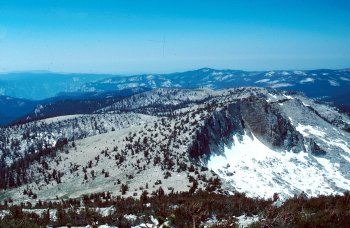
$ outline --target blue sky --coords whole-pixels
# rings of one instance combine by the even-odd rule
[[[259,1],[255,0],[227,1],[220,0],[212,1],[168,0],[158,1],[124,0],[46,0],[34,1],[19,0],[4,1],[0,0],[0,71],[46,70],[64,72],[87,72],[128,74],[150,72],[171,72],[206,67],[251,70],[336,68],[350,68],[350,1],[317,1],[313,0],[305,1],[294,0],[276,1]]]

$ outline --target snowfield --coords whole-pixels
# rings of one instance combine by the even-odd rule
[[[218,173],[221,177],[227,181],[239,192],[245,192],[248,196],[255,197],[271,198],[274,193],[278,193],[283,200],[296,194],[303,192],[310,196],[327,195],[340,193],[343,191],[335,191],[332,185],[328,180],[334,182],[333,185],[343,190],[350,189],[350,182],[341,175],[334,165],[330,164],[327,159],[321,158],[316,158],[310,154],[304,152],[294,153],[286,151],[275,151],[269,148],[260,141],[254,136],[243,135],[241,140],[236,135],[233,139],[233,145],[231,148],[225,147],[225,154],[212,156],[208,162],[208,167]]]

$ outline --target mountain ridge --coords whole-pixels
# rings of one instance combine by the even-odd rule
[[[333,108],[327,105],[318,103],[298,93],[268,88],[249,87],[222,90],[167,88],[161,88],[130,96],[116,102],[111,106],[98,110],[93,114],[56,117],[5,128],[0,128],[3,142],[9,142],[2,145],[2,159],[6,175],[1,183],[6,184],[2,197],[10,195],[19,200],[29,199],[21,193],[28,186],[41,199],[69,196],[74,197],[98,191],[102,187],[117,196],[121,194],[118,190],[122,183],[130,186],[125,196],[139,196],[145,183],[153,183],[152,189],[161,184],[166,193],[173,191],[195,191],[200,188],[219,193],[244,192],[250,196],[270,197],[276,192],[284,199],[303,192],[311,196],[322,194],[338,194],[348,189],[350,163],[349,134],[346,130],[350,125],[349,117],[339,113]],[[257,149],[245,147],[249,145],[255,145],[262,151],[255,157],[248,157]],[[29,156],[26,160],[31,162],[19,169],[13,167],[21,167],[23,156]],[[240,165],[235,162],[237,152],[242,153]],[[245,164],[255,163],[255,169]],[[28,173],[27,179],[22,179],[23,173]],[[255,189],[264,189],[264,192],[255,192]],[[235,172],[248,179],[241,179]],[[308,170],[308,174],[303,175],[303,170]],[[224,160],[233,156],[233,160]],[[247,183],[249,178],[255,181]],[[290,165],[291,170],[286,169]]]
[[[76,103],[83,103],[86,97],[90,97],[94,94],[113,93],[124,90],[148,90],[156,88],[185,88],[189,89],[204,88],[208,88],[218,90],[227,88],[250,87],[254,86],[265,87],[280,88],[285,90],[301,92],[312,98],[318,99],[323,102],[329,102],[338,107],[345,112],[350,113],[350,100],[345,98],[349,96],[350,78],[350,74],[346,69],[340,70],[331,70],[327,69],[302,71],[298,70],[287,71],[283,70],[277,71],[259,71],[219,70],[208,68],[200,68],[202,69],[165,74],[146,74],[126,76],[82,74],[68,74],[64,75],[51,73],[31,73],[29,76],[24,73],[13,74],[17,79],[7,75],[0,77],[0,94],[15,95],[18,97],[32,98],[38,95],[41,97],[51,97],[44,100],[32,102],[32,110],[26,109],[30,118],[35,117],[34,111],[40,106],[44,106],[50,104],[52,107],[57,106],[66,99],[74,100],[81,99]],[[3,116],[1,124],[5,125],[15,120],[20,120],[26,117],[24,112],[20,112],[19,107],[13,107],[12,113],[19,109],[15,119]],[[73,114],[78,112],[76,111],[65,114]],[[35,80],[38,76],[40,80]],[[41,91],[34,93],[31,91]],[[81,111],[77,113],[83,113],[83,109]]]

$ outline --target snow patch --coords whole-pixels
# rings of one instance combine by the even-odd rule
[[[317,157],[315,157],[316,160],[327,170],[328,170],[327,178],[333,181],[337,186],[342,188],[345,189],[349,189],[350,187],[350,181],[342,176],[338,170],[339,170],[339,164],[333,163],[331,163],[328,159]]]
[[[340,85],[337,81],[333,80],[328,80],[329,84],[332,86],[340,86]]]
[[[350,79],[346,77],[340,77],[341,80],[346,81],[350,81]]]
[[[342,179],[338,170],[328,166],[318,166],[313,163],[317,162],[309,158],[313,155],[303,152],[296,153],[288,152],[277,152],[272,150],[261,142],[254,136],[243,135],[240,140],[238,136],[233,136],[233,146],[230,148],[226,146],[223,155],[213,155],[208,162],[208,167],[216,172],[219,176],[227,181],[239,192],[244,192],[251,197],[261,197],[268,198],[272,197],[274,193],[279,193],[281,200],[303,191],[310,196],[316,196],[321,194],[330,195],[328,194],[340,193],[332,188],[331,180],[327,176],[336,177],[338,181],[336,183],[338,187],[350,189],[350,182],[343,184],[346,179]]]
[[[255,82],[256,83],[265,83],[271,80],[269,79],[262,79]]]
[[[325,137],[326,133],[324,131],[320,130],[315,127],[308,125],[303,125],[299,123],[297,127],[296,128],[297,131],[301,133],[304,137],[310,137],[308,136],[313,135],[321,137]]]
[[[290,73],[285,71],[284,70],[281,74],[284,76],[286,76],[290,75]]]
[[[293,84],[287,83],[280,83],[270,86],[273,88],[288,87],[293,86]]]
[[[343,158],[349,162],[350,162],[350,157],[340,154]]]
[[[283,94],[283,96],[289,99],[294,99],[294,97],[291,97],[293,96]]]
[[[306,107],[310,107],[310,105],[309,105],[304,102],[301,103]]]
[[[322,138],[321,139],[321,140],[330,145],[340,148],[344,151],[348,153],[350,153],[350,149],[347,143],[342,140],[338,139],[326,140],[328,139]]]
[[[258,221],[259,220],[259,216],[257,215],[252,216],[252,217],[244,215],[240,215],[242,216],[236,217],[238,221],[237,221],[239,225],[239,227],[248,227],[253,223]]]
[[[269,95],[275,99],[277,99],[277,96],[274,94],[269,93]]]
[[[301,133],[304,137],[310,137],[310,135],[316,136],[319,139],[325,143],[329,145],[337,147],[350,154],[350,148],[348,144],[344,140],[338,139],[330,139],[329,137],[325,137],[327,136],[325,132],[320,129],[319,127],[314,127],[309,125],[305,125],[299,124],[298,125],[296,128],[297,131]]]
[[[131,214],[127,214],[123,216],[124,218],[128,220],[133,222],[134,220],[135,222],[138,217],[135,215]]]
[[[265,73],[265,76],[270,77],[274,75],[276,73],[273,71],[269,71],[271,72]]]
[[[309,77],[307,78],[306,78],[302,80],[300,80],[301,85],[302,84],[307,83],[311,83],[315,81],[315,79]]]
[[[213,72],[212,75],[215,76],[220,76],[224,74],[221,72]]]
[[[302,71],[294,71],[293,73],[297,75],[308,75],[304,72]]]

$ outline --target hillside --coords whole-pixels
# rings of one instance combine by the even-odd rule
[[[257,71],[219,70],[207,68],[197,70],[167,74],[150,74],[121,77],[120,76],[103,79],[96,82],[90,82],[84,85],[83,90],[91,90],[102,91],[137,87],[141,86],[151,88],[199,88],[204,87],[216,90],[236,87],[250,86],[269,87],[301,92],[310,97],[322,99],[327,98],[328,100],[337,104],[343,104],[350,105],[349,101],[340,98],[347,94],[350,83],[350,73],[348,69],[340,70],[305,70],[307,71],[293,70],[261,71]]]
[[[350,144],[349,139],[350,119],[329,106],[319,104],[299,94],[270,89],[254,88],[241,88],[218,91],[206,90],[160,89],[130,96],[117,102],[90,115],[65,116],[18,125],[1,129],[2,199],[9,197],[19,200],[29,199],[23,193],[23,189],[30,189],[41,199],[51,199],[57,197],[78,197],[84,194],[106,190],[111,191],[113,195],[119,195],[122,184],[129,186],[126,196],[140,195],[147,182],[150,189],[162,186],[167,193],[174,191],[195,191],[200,188],[216,192],[245,192],[250,196],[271,197],[275,192],[286,198],[302,192],[310,196],[341,193],[349,189]]]
[[[254,72],[231,70],[219,70],[207,68],[197,70],[167,74],[149,74],[130,76],[79,74],[65,74],[38,72],[0,74],[0,94],[4,95],[0,100],[5,105],[0,107],[4,111],[0,112],[0,124],[4,125],[38,119],[62,115],[81,114],[90,114],[99,109],[110,105],[118,99],[138,93],[157,88],[175,88],[192,89],[205,88],[217,90],[229,88],[236,88],[245,86],[258,87],[268,87],[301,92],[307,96],[323,102],[327,102],[337,107],[343,112],[349,114],[350,104],[348,99],[350,82],[349,69],[340,70],[276,71],[258,71]],[[3,98],[19,99],[18,105],[10,104]],[[22,105],[24,100],[26,105]]]

